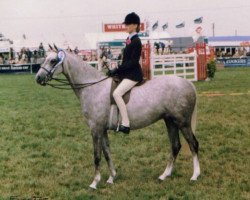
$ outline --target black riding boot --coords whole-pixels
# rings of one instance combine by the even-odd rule
[[[123,125],[119,125],[119,126],[117,131],[122,132],[126,134],[129,134],[130,131],[130,127],[127,127]]]

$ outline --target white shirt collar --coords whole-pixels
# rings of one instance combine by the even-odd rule
[[[136,36],[137,32],[131,32],[133,33],[129,34],[128,38],[129,37],[130,40],[135,34]]]

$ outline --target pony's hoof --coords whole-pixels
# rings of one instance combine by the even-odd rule
[[[198,176],[192,176],[190,180],[191,181],[197,181]]]
[[[88,186],[91,187],[89,188],[96,190],[97,189],[96,185],[92,184]]]
[[[108,180],[107,181],[108,184],[114,184],[114,180],[116,176],[116,174],[115,172],[113,176],[109,176]]]
[[[166,177],[162,175],[158,177],[159,182],[160,181],[164,181],[166,178]]]
[[[114,180],[109,178],[107,181],[108,184],[113,184],[114,182],[112,181]]]

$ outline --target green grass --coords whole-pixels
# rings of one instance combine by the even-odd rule
[[[199,94],[197,138],[200,143],[200,153],[201,175],[197,182],[189,182],[193,170],[191,156],[181,152],[175,164],[175,168],[172,177],[161,183],[156,179],[164,171],[169,148],[169,142],[166,135],[166,130],[162,122],[158,122],[151,126],[141,130],[133,131],[128,137],[110,132],[111,150],[113,159],[118,175],[114,185],[107,185],[106,181],[109,175],[106,163],[102,158],[102,179],[98,190],[94,191],[88,188],[92,180],[94,173],[92,149],[92,142],[89,129],[86,125],[85,120],[81,114],[79,102],[72,91],[63,91],[37,85],[34,80],[34,75],[0,75],[0,82],[0,178],[0,199],[8,199],[12,196],[18,196],[22,198],[29,198],[33,196],[46,197],[50,199],[74,199],[78,200],[89,199],[162,199],[191,199],[250,199],[250,175],[249,171],[250,159],[250,106],[249,102],[250,80],[250,69],[243,68],[219,70],[214,80],[210,82],[195,82]],[[203,94],[216,92],[226,94],[222,96],[207,96]],[[243,93],[240,95],[229,95],[232,93]]]

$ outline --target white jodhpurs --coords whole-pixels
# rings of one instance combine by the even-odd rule
[[[115,100],[121,114],[122,122],[121,124],[127,127],[131,126],[130,125],[128,116],[127,112],[126,105],[122,97],[123,95],[135,86],[138,82],[127,79],[123,79],[122,81],[114,91],[113,94],[114,100]]]

